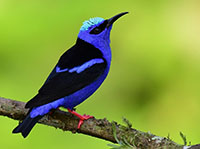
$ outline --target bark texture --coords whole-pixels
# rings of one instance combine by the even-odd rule
[[[131,128],[131,124],[126,120],[127,126],[120,125],[115,122],[109,122],[106,118],[102,119],[98,119],[94,118],[86,120],[83,124],[79,130],[77,130],[77,127],[79,119],[70,113],[58,110],[54,110],[53,114],[44,116],[39,122],[39,123],[61,129],[64,131],[70,131],[74,133],[80,133],[91,136],[106,140],[111,142],[120,144],[122,146],[133,148],[146,149],[151,148],[149,149],[160,148],[172,148],[183,149],[181,148],[188,149],[186,148],[195,149],[200,149],[200,145],[188,146],[180,145],[172,141],[168,138],[160,137],[152,134],[148,132],[142,132],[138,130]],[[15,120],[23,120],[25,117],[28,110],[24,108],[25,104],[24,102],[17,101],[4,98],[0,98],[0,115],[9,117]]]

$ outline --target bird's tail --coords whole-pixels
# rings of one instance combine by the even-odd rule
[[[22,122],[11,132],[14,133],[21,133],[24,138],[27,137],[31,130],[34,126],[43,116],[38,116],[34,118],[31,118],[29,112],[26,117],[23,121],[24,122]]]

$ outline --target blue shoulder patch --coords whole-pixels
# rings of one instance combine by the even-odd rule
[[[91,18],[88,20],[83,22],[83,24],[80,29],[82,31],[88,30],[91,26],[96,25],[104,21],[104,19],[99,17],[94,17],[96,18]]]
[[[56,68],[56,72],[58,73],[63,72],[67,72],[68,71],[70,73],[77,72],[75,73],[80,73],[84,71],[85,69],[89,68],[94,65],[97,64],[103,63],[105,61],[103,59],[99,58],[94,58],[96,59],[92,59],[86,62],[80,66],[75,67],[70,69],[66,68],[64,69],[60,69],[60,68],[58,65]]]
[[[97,59],[93,59],[87,62],[80,66],[75,67],[69,70],[70,73],[74,72],[79,73],[83,72],[85,69],[89,68],[94,65],[97,64],[103,63],[104,61],[104,60],[100,58],[95,58]]]

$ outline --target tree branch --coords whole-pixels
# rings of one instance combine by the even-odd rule
[[[200,145],[190,146],[191,147],[187,146],[180,145],[172,141],[168,138],[160,137],[154,135],[150,133],[141,132],[141,131],[131,128],[131,125],[126,120],[126,122],[128,126],[127,127],[120,125],[115,122],[110,123],[106,118],[102,119],[94,119],[96,118],[86,120],[83,124],[79,130],[76,129],[78,124],[79,119],[70,113],[58,110],[54,110],[56,111],[51,115],[47,115],[42,118],[39,122],[39,123],[61,129],[64,131],[70,131],[74,133],[80,133],[107,140],[114,143],[118,143],[122,146],[126,145],[130,147],[145,148],[143,149],[150,148],[185,148],[195,149],[200,148]],[[24,102],[17,101],[4,98],[0,98],[0,115],[9,117],[10,118],[17,120],[23,120],[28,110],[24,108],[25,104]]]

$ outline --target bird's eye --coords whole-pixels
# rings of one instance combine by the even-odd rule
[[[95,27],[91,32],[90,30],[90,34],[98,34],[102,31],[99,27]]]

